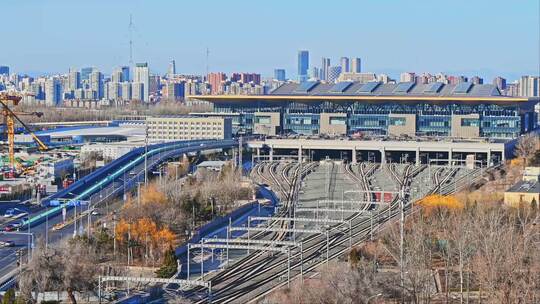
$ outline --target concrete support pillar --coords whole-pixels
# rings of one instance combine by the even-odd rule
[[[452,149],[449,149],[448,154],[448,165],[450,166],[452,165],[452,161],[453,157]]]
[[[302,150],[302,146],[300,145],[298,149],[298,162],[301,163],[302,161],[302,156],[303,152]]]
[[[416,150],[416,166],[420,166],[421,162],[420,155],[420,150],[418,147]]]
[[[356,164],[357,162],[357,152],[356,147],[353,147],[352,152],[352,157],[351,159],[353,164]]]
[[[274,150],[273,146],[270,146],[269,156],[269,160],[272,161],[273,161],[273,158]]]
[[[491,166],[491,159],[492,155],[491,153],[491,149],[488,149],[487,152],[487,165],[488,167]]]
[[[256,148],[256,151],[257,161],[260,162],[260,148]]]
[[[386,162],[386,152],[384,147],[380,149],[381,157],[381,164],[387,163]]]

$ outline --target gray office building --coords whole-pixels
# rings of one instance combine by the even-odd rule
[[[359,58],[352,58],[351,63],[351,67],[350,72],[355,73],[361,73],[361,59]]]
[[[350,72],[350,61],[348,57],[341,57],[340,61],[341,65],[341,72],[345,73]]]

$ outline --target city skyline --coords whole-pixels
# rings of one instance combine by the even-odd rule
[[[504,1],[479,1],[465,5],[465,1],[458,1],[444,10],[426,1],[410,3],[341,2],[343,4],[324,8],[330,13],[344,6],[348,7],[330,28],[303,26],[311,15],[320,13],[320,9],[295,3],[284,7],[280,1],[269,4],[262,10],[252,11],[241,1],[212,4],[199,14],[195,8],[196,4],[159,1],[152,6],[145,1],[107,3],[107,10],[101,5],[55,1],[30,2],[8,1],[3,6],[15,13],[6,15],[7,24],[17,24],[19,34],[11,40],[17,47],[4,49],[0,57],[0,64],[9,65],[14,73],[42,74],[64,73],[71,67],[95,66],[108,74],[112,69],[129,63],[129,14],[133,15],[134,25],[132,29],[134,62],[148,62],[152,73],[165,74],[171,60],[176,60],[176,69],[179,73],[194,74],[206,74],[206,47],[210,51],[208,65],[211,72],[257,72],[270,77],[276,68],[284,68],[291,79],[296,78],[296,53],[302,49],[310,51],[310,66],[318,66],[322,57],[332,58],[335,64],[342,56],[353,56],[362,58],[363,71],[388,74],[395,78],[404,71],[474,75],[479,75],[489,80],[500,75],[510,80],[518,79],[522,75],[538,75],[538,2],[526,1],[511,5]],[[261,25],[242,29],[242,36],[234,27],[227,36],[211,27],[237,17],[252,24]],[[79,22],[81,11],[85,17],[100,14],[100,22]],[[297,20],[274,22],[276,14],[297,16]],[[26,18],[23,24],[15,17],[24,11]],[[188,10],[193,13],[174,16],[175,12]],[[210,23],[198,22],[202,18],[212,19]],[[279,30],[264,31],[270,25]],[[75,27],[65,27],[71,20]],[[162,10],[165,4],[171,10]],[[383,15],[368,12],[386,12]],[[519,40],[519,45],[510,42]]]

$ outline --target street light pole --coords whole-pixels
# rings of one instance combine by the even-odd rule
[[[401,285],[402,293],[403,295],[404,285],[404,264],[403,266],[404,260],[404,222],[403,197],[401,197],[399,201],[400,213],[400,283]]]
[[[147,168],[147,163],[148,145],[148,126],[146,123],[145,130],[145,145],[144,164],[144,179],[145,185],[147,185],[148,179]]]

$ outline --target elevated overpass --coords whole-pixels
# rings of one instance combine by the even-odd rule
[[[123,193],[132,189],[145,179],[145,167],[147,172],[151,172],[161,164],[171,159],[179,157],[186,153],[209,150],[233,148],[238,146],[238,140],[203,140],[181,141],[151,145],[135,149],[88,175],[80,179],[70,186],[43,200],[41,207],[33,210],[26,221],[22,221],[21,230],[33,235],[34,241],[46,234],[47,229],[62,221],[64,207],[68,217],[74,214],[72,205],[77,201],[89,201],[92,206],[106,200],[119,196]],[[0,282],[0,290],[4,290],[13,284],[13,277],[9,275],[13,270],[17,268],[16,259],[2,259],[0,263],[0,277],[5,282]],[[6,256],[15,256],[17,249],[27,243],[30,248],[30,237],[9,235],[10,239],[17,243],[18,247],[4,248]],[[68,235],[60,234],[53,237],[49,234],[49,243],[54,243]],[[51,206],[51,201],[57,201],[62,200],[62,204]],[[69,224],[65,229],[70,229],[74,224]]]
[[[157,166],[162,163],[173,158],[176,158],[186,153],[215,149],[231,148],[238,145],[237,140],[194,140],[192,141],[179,141],[175,142],[151,145],[146,148],[142,147],[131,151],[89,175],[82,178],[67,188],[42,201],[42,206],[49,206],[51,201],[61,199],[67,201],[63,204],[55,207],[29,218],[23,225],[33,225],[47,218],[49,219],[54,216],[60,214],[62,209],[70,204],[70,201],[76,201],[87,200],[94,194],[105,188],[126,174],[131,175],[140,176],[145,169],[144,162],[147,162],[147,171],[150,171]]]
[[[247,142],[248,147],[255,150],[255,154],[259,157],[272,160],[293,154],[305,158],[310,158],[313,152],[321,154],[333,154],[342,159],[346,158],[353,163],[359,161],[388,162],[405,162],[418,164],[427,164],[431,161],[436,160],[446,164],[463,162],[467,155],[473,154],[477,160],[481,160],[487,165],[488,160],[492,163],[499,163],[512,156],[512,151],[515,141],[495,141],[491,142],[484,140],[423,140],[419,139],[401,140],[385,140],[381,139],[373,140],[326,139],[278,139],[252,140]]]

